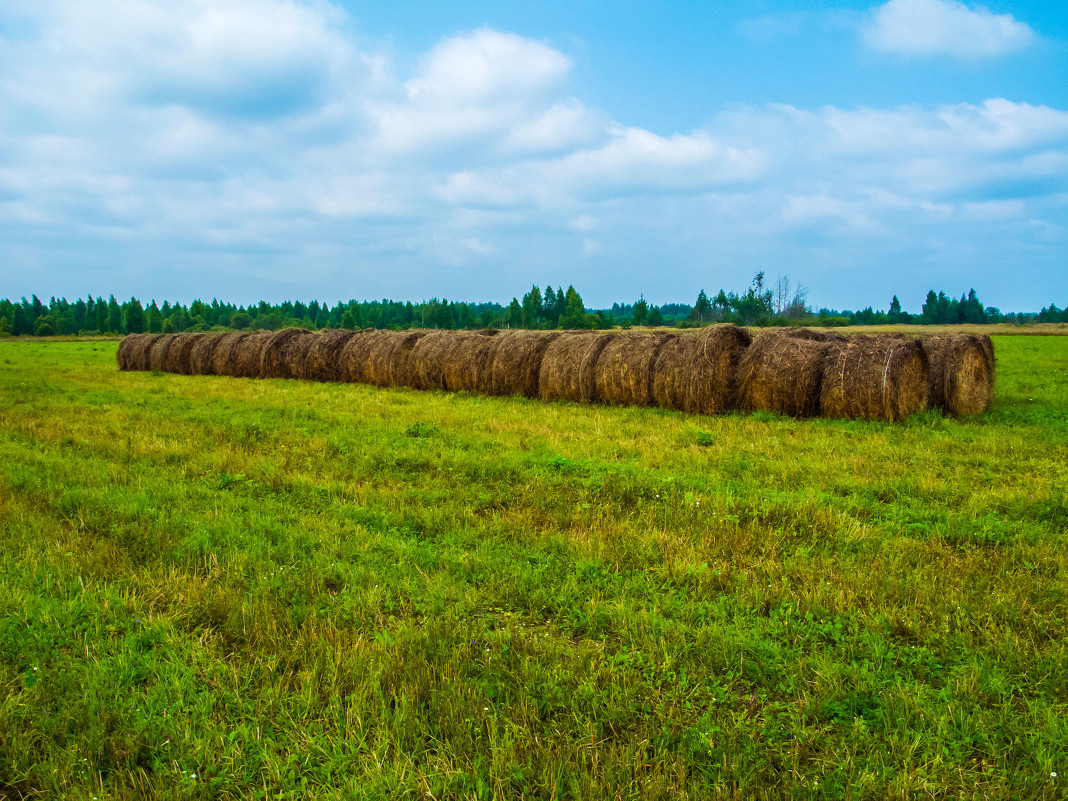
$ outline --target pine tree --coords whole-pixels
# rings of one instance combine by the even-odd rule
[[[126,306],[126,315],[125,331],[127,334],[134,333],[142,333],[144,330],[144,311],[140,302],[136,298],[132,298]]]

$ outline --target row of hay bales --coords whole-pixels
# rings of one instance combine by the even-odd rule
[[[433,389],[619,405],[654,406],[696,414],[714,414],[734,409],[772,411],[788,415],[898,420],[932,406],[954,415],[984,412],[992,400],[995,363],[989,336],[943,335],[911,339],[896,335],[847,337],[804,329],[772,330],[753,339],[744,328],[719,324],[694,333],[666,333],[526,331],[330,330],[314,333],[299,329],[260,332],[156,334],[129,335],[119,344],[119,369],[254,378],[283,378]]]

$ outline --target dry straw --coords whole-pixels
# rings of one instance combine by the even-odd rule
[[[770,411],[797,417],[810,417],[819,415],[824,358],[833,341],[818,332],[787,329],[780,329],[767,332],[756,338],[746,350],[739,362],[737,374],[738,408],[747,411]]]
[[[300,370],[306,350],[314,339],[314,335],[305,329],[293,327],[274,332],[267,340],[261,355],[261,375],[265,378],[291,379],[300,377]]]
[[[664,408],[695,414],[716,414],[735,408],[738,365],[753,339],[744,328],[728,324],[709,326],[696,335],[684,335],[669,340],[664,344],[653,368],[652,402]]]
[[[445,388],[450,391],[457,392],[463,391],[489,393],[491,384],[491,361],[498,331],[490,329],[482,331],[464,331],[454,332],[444,357],[444,374]]]
[[[117,354],[118,365],[120,370],[146,370],[148,366],[148,352],[158,335],[143,333],[128,335],[121,342]]]
[[[211,367],[214,374],[220,376],[235,376],[236,359],[234,355],[234,350],[239,343],[251,336],[251,332],[234,332],[222,335],[212,355]]]
[[[928,395],[928,359],[924,349],[917,340],[893,336],[858,336],[848,340],[831,342],[826,355],[821,393],[821,412],[824,417],[898,421],[926,408]]]
[[[542,400],[569,400],[579,402],[596,402],[597,398],[595,375],[596,364],[601,353],[613,338],[612,334],[582,332],[578,333],[566,333],[549,344],[543,356],[539,378],[539,393]]]
[[[363,329],[352,337],[343,345],[339,355],[339,369],[341,381],[357,383],[373,383],[369,370],[369,364],[372,351],[395,336],[395,332],[385,330]]]
[[[167,352],[172,342],[177,338],[178,334],[165,334],[158,337],[151,345],[148,352],[148,369],[154,372],[161,372],[165,370]]]
[[[305,380],[329,382],[334,382],[342,380],[341,355],[344,346],[357,334],[351,330],[340,329],[336,330],[324,330],[316,335],[307,350],[301,370],[300,377]]]
[[[602,403],[624,406],[647,406],[653,403],[654,366],[663,348],[670,342],[677,339],[674,334],[627,334],[614,336],[600,353],[594,368],[595,397]]]
[[[366,370],[371,383],[381,386],[416,386],[413,382],[416,371],[413,364],[414,350],[428,332],[421,330],[390,332],[391,337],[377,339],[369,351]]]
[[[407,361],[408,371],[402,378],[401,385],[424,390],[446,390],[446,362],[456,334],[450,331],[427,331],[414,343]]]
[[[191,374],[191,352],[196,343],[206,335],[202,333],[179,333],[168,347],[164,362],[164,371],[171,373],[187,375]]]
[[[489,357],[489,383],[486,392],[496,395],[522,395],[532,398],[539,397],[539,377],[543,358],[547,349],[561,334],[555,331],[510,330],[500,332],[493,340],[492,351]]]
[[[194,344],[189,357],[190,367],[190,373],[194,375],[214,375],[213,358],[215,350],[225,335],[216,333],[207,333]]]
[[[988,336],[948,334],[921,337],[921,341],[929,361],[930,391],[930,404],[932,408],[940,408],[946,414],[957,416],[983,413],[989,409],[993,398],[996,364],[992,343]]]
[[[231,359],[233,363],[232,373],[235,377],[252,378],[263,378],[263,354],[266,347],[275,333],[271,331],[257,331],[245,338],[236,342],[231,351]]]

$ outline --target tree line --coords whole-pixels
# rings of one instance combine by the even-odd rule
[[[328,303],[292,301],[241,306],[213,299],[209,304],[197,299],[189,304],[151,301],[146,307],[135,296],[124,302],[92,296],[72,302],[54,296],[46,305],[38,297],[0,300],[0,335],[33,335],[161,333],[226,329],[337,328],[406,328],[467,329],[490,328],[567,329],[605,329],[621,326],[659,326],[694,327],[722,321],[754,326],[787,325],[978,324],[993,323],[1068,322],[1068,311],[1053,304],[1037,313],[1007,313],[983,305],[973,289],[957,298],[930,290],[918,315],[904,312],[896,294],[885,311],[875,311],[871,306],[857,311],[822,308],[815,312],[807,303],[807,288],[783,276],[770,286],[760,271],[743,293],[720,291],[711,296],[702,288],[694,303],[650,304],[642,297],[631,303],[615,303],[611,308],[588,310],[575,287],[534,286],[520,298],[514,297],[508,305],[491,302],[456,302],[435,298],[417,303],[384,299]]]

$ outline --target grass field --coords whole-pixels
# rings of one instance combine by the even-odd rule
[[[583,798],[1063,798],[1068,788],[1068,337],[999,337],[996,406],[982,417],[957,421],[926,412],[902,424],[787,419],[763,414],[699,418],[653,409],[618,409],[398,390],[116,371],[114,342],[0,343],[0,798]]]

